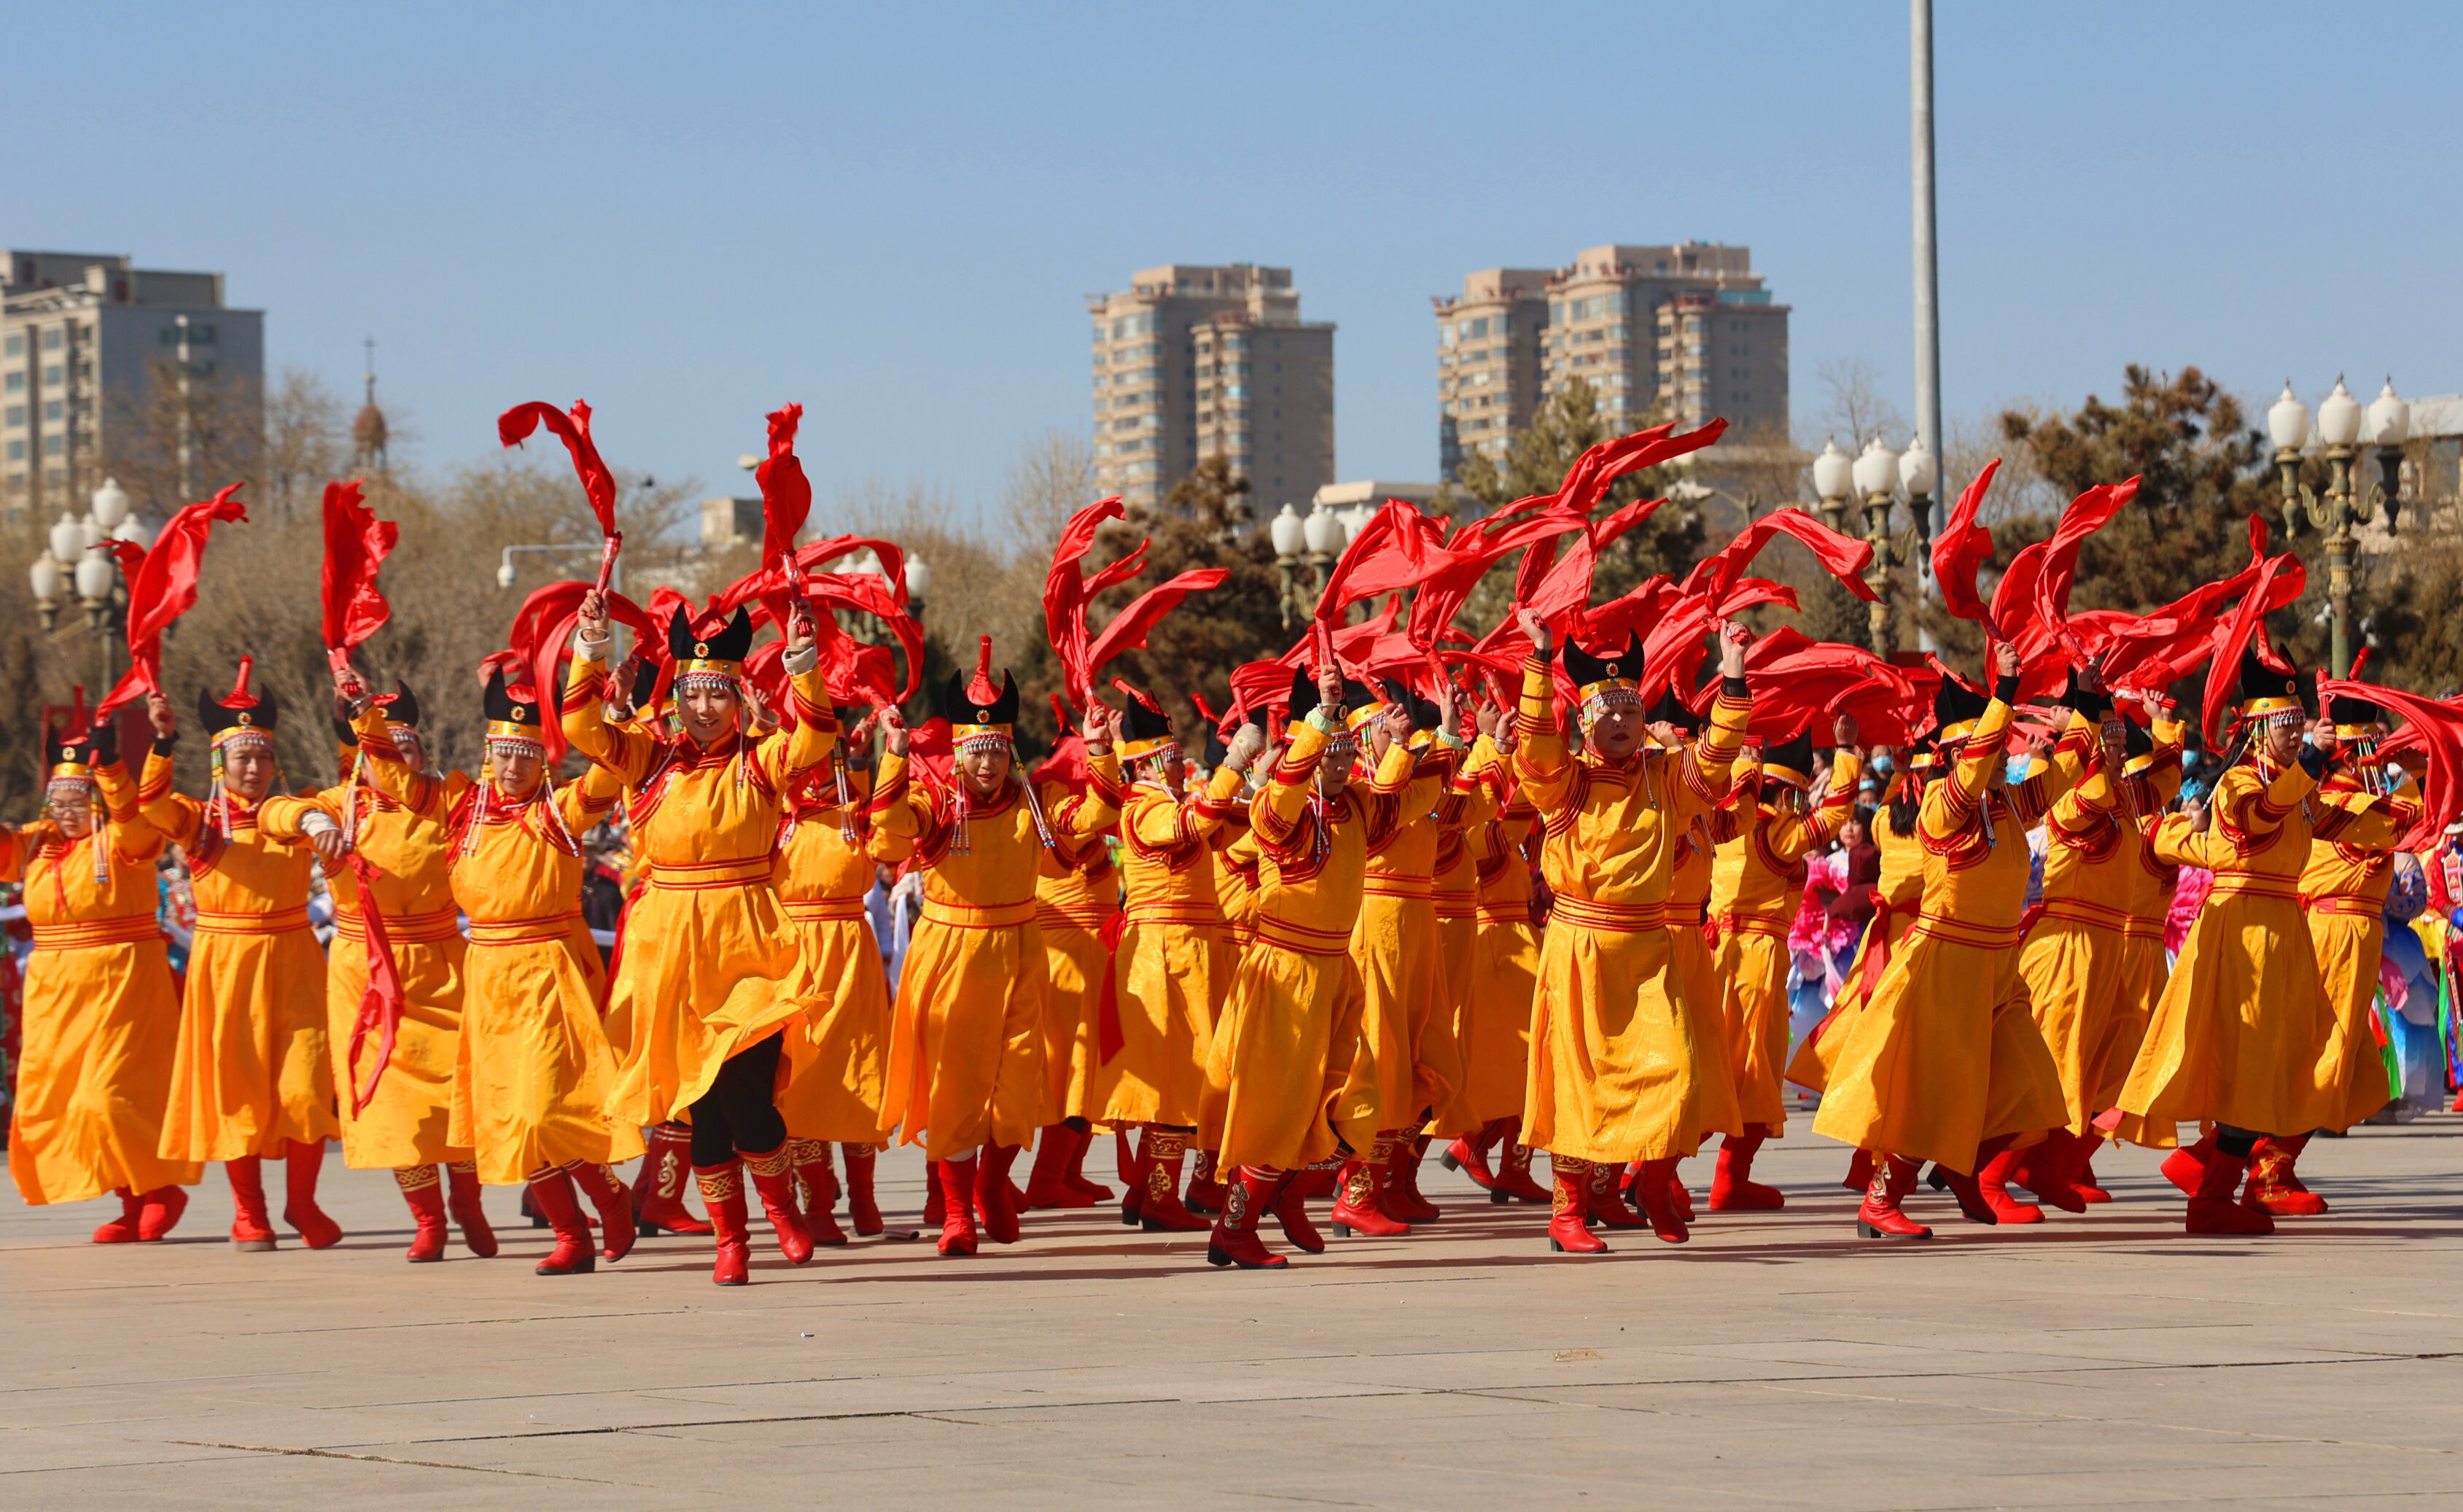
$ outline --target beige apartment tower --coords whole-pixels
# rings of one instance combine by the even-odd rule
[[[1302,502],[1335,477],[1332,322],[1302,322],[1289,269],[1234,264],[1222,266],[1168,265],[1138,271],[1126,291],[1088,296],[1093,327],[1093,411],[1099,487],[1133,506],[1156,504],[1204,458],[1222,454],[1252,484],[1252,508],[1268,516],[1283,502]]]
[[[145,442],[129,432],[150,384],[175,369],[185,352],[192,378],[201,381],[227,380],[253,401],[263,384],[263,313],[226,307],[222,273],[141,270],[120,255],[0,249],[0,515],[12,520],[82,507],[87,494],[101,483],[109,459]],[[150,499],[140,503],[163,515],[190,500]]]
[[[1635,425],[1654,412],[1690,426],[1721,415],[1739,443],[1784,443],[1788,425],[1787,306],[1774,304],[1745,248],[1689,243],[1665,247],[1601,246],[1581,251],[1572,265],[1555,270],[1491,269],[1467,275],[1461,296],[1433,300],[1439,327],[1440,474],[1450,482],[1470,453],[1502,454],[1514,433],[1527,426],[1538,402],[1580,378],[1591,383],[1610,419]]]

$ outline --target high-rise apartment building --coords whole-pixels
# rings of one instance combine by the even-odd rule
[[[185,352],[192,380],[217,383],[217,398],[255,405],[263,381],[262,312],[226,308],[222,274],[137,270],[121,255],[0,250],[0,510],[12,517],[72,507],[99,484],[114,447],[136,444],[150,384],[173,377]],[[163,509],[191,501],[142,500]]]
[[[1460,298],[1438,297],[1441,472],[1449,481],[1471,452],[1503,453],[1513,433],[1528,425],[1538,403],[1580,378],[1590,383],[1611,419],[1636,424],[1654,411],[1688,425],[1725,416],[1738,442],[1784,442],[1788,424],[1787,307],[1773,303],[1744,247],[1689,243],[1663,247],[1601,246],[1581,251],[1572,265],[1553,270],[1494,269],[1468,274]]]
[[[1228,266],[1169,265],[1138,271],[1127,291],[1088,296],[1093,325],[1093,413],[1099,486],[1133,505],[1157,503],[1206,456],[1222,455],[1252,484],[1252,500],[1267,515],[1281,502],[1302,501],[1335,477],[1332,322],[1303,322],[1289,270],[1235,263]]]

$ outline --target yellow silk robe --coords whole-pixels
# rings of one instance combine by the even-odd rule
[[[1036,917],[1043,943],[1047,986],[1040,1029],[1043,1045],[1044,1100],[1037,1123],[1045,1126],[1069,1116],[1091,1116],[1089,1081],[1106,967],[1112,954],[1102,936],[1120,910],[1121,875],[1103,835],[1077,835],[1074,825],[1088,795],[1061,783],[1046,781],[1037,788],[1048,819],[1056,825],[1054,844],[1043,851],[1035,882]]]
[[[1261,856],[1255,939],[1239,962],[1210,1056],[1200,1138],[1218,1150],[1218,1172],[1250,1165],[1288,1170],[1324,1160],[1339,1149],[1334,1118],[1347,1120],[1343,1137],[1361,1154],[1379,1127],[1376,1109],[1344,1112],[1338,1104],[1358,1054],[1366,994],[1350,949],[1369,853],[1389,838],[1400,822],[1402,790],[1412,782],[1412,754],[1401,742],[1390,745],[1373,778],[1364,784],[1355,775],[1337,798],[1319,804],[1311,760],[1324,749],[1328,737],[1312,723],[1288,726],[1289,746],[1250,806],[1251,829]]]
[[[1537,829],[1537,812],[1517,795],[1495,809],[1494,816],[1468,832],[1466,849],[1476,878],[1476,932],[1465,987],[1464,1091],[1457,1101],[1461,1123],[1473,1131],[1493,1121],[1520,1115],[1528,1077],[1531,1009],[1539,952],[1538,932],[1531,920],[1532,883],[1524,848]],[[1480,776],[1493,798],[1510,775],[1510,762],[1501,757]]]
[[[1787,1070],[1787,1080],[1820,1093],[1826,1090],[1849,1024],[1867,999],[1867,973],[1879,978],[1881,966],[1901,948],[1921,909],[1925,885],[1924,845],[1917,832],[1902,834],[1894,828],[1886,801],[1874,819],[1872,837],[1879,853],[1879,867],[1873,889],[1878,902],[1827,1015],[1795,1050]],[[1917,780],[1908,773],[1895,775],[1892,788]]]
[[[790,679],[797,722],[751,742],[731,732],[706,747],[684,734],[667,737],[608,724],[598,694],[605,673],[599,660],[577,644],[561,715],[564,735],[572,746],[622,778],[637,856],[648,874],[626,914],[611,985],[607,1030],[622,1061],[613,1112],[626,1121],[643,1125],[674,1118],[709,1089],[726,1060],[773,1034],[811,1005],[792,994],[797,950],[772,882],[785,794],[826,757],[838,736],[821,675],[810,670]]]
[[[1997,1135],[2038,1136],[2065,1121],[2060,1076],[2035,1023],[2017,965],[2020,924],[2031,867],[2026,835],[2081,770],[2091,729],[2076,719],[2060,740],[2052,767],[2003,791],[1993,790],[2013,709],[1995,698],[1980,717],[1952,771],[1927,788],[1917,825],[1925,849],[1924,910],[1861,1011],[1832,1029],[1844,1030],[1814,1132],[1864,1149],[1937,1161],[1948,1169],[1972,1174],[1978,1145]]]
[[[0,879],[19,881],[34,944],[23,981],[21,1037],[8,1165],[18,1192],[29,1204],[79,1201],[121,1187],[139,1193],[199,1181],[200,1164],[159,1155],[182,1009],[159,923],[156,864],[164,840],[142,814],[124,768],[116,763],[96,768],[97,789],[106,811],[89,835],[71,842],[47,821],[14,831],[0,829]],[[103,852],[102,877],[97,878],[98,837]]]
[[[1036,876],[1045,852],[1017,774],[994,802],[970,801],[962,820],[956,803],[958,777],[946,788],[909,781],[905,758],[884,757],[875,823],[914,846],[916,863],[926,869],[923,908],[902,971],[894,1008],[883,1119],[900,1128],[901,1143],[925,1143],[928,1156],[948,1159],[984,1145],[1030,1146],[1036,1129],[1052,1120],[1042,1034],[1049,967],[1037,918]],[[1066,818],[1046,814],[1058,835],[1080,839],[1100,833],[1118,820],[1118,761],[1109,749],[1088,758],[1093,774],[1086,801]]]
[[[778,1110],[795,1137],[850,1143],[880,1143],[889,1133],[883,1114],[891,1010],[880,945],[863,903],[881,863],[904,860],[910,850],[905,840],[870,824],[871,774],[851,769],[846,776],[855,830],[852,841],[827,774],[812,779],[780,852],[774,878],[781,905],[797,940],[798,963],[793,994],[816,1006],[787,1030]]]
[[[2339,1100],[2317,1083],[2318,1051],[2336,1032],[2336,1016],[2321,983],[2315,947],[2300,906],[2299,881],[2310,853],[2312,779],[2297,764],[2273,772],[2254,759],[2234,765],[2219,778],[2210,807],[2212,833],[2196,834],[2184,815],[2166,818],[2153,842],[2160,862],[2208,867],[2216,880],[2179,953],[2118,1102],[2116,1136],[2147,1146],[2173,1146],[2179,1123],[2207,1121],[2265,1134],[2295,1134],[2324,1127],[2341,1112]]]
[[[1545,824],[1542,865],[1557,900],[1544,936],[1536,982],[1522,1140],[1529,1146],[1585,1160],[1614,1163],[1688,1156],[1699,1145],[1699,1065],[1725,1054],[1723,1045],[1697,1036],[1666,921],[1676,846],[1695,818],[1710,812],[1724,791],[1751,711],[1748,700],[1717,697],[1702,739],[1688,752],[1646,747],[1622,766],[1608,765],[1590,747],[1572,757],[1556,722],[1549,667],[1537,660],[1526,663],[1517,720],[1516,773],[1521,791]]]
[[[259,809],[260,826],[274,840],[305,841],[300,820],[313,810],[352,831],[354,849],[377,873],[377,899],[405,999],[393,1049],[367,1108],[354,1116],[352,1084],[365,1085],[378,1046],[371,1033],[356,1070],[346,1063],[368,980],[369,958],[358,875],[348,860],[327,872],[336,926],[324,962],[327,1026],[345,1162],[351,1167],[395,1169],[469,1158],[469,1152],[447,1139],[447,1127],[462,1007],[462,965],[466,948],[448,881],[447,813],[418,814],[351,775],[355,764],[378,743],[393,754],[381,709],[372,703],[358,722],[354,744],[340,752],[345,782],[303,798],[271,794]]]
[[[1241,787],[1241,773],[1218,767],[1205,789],[1180,801],[1151,778],[1128,788],[1119,822],[1126,899],[1123,926],[1113,956],[1119,1048],[1105,1060],[1100,1033],[1092,1035],[1084,1115],[1114,1127],[1148,1124],[1196,1129],[1213,1034],[1229,988],[1233,961],[1215,889],[1212,837]]]
[[[1218,899],[1232,945],[1235,963],[1253,940],[1260,877],[1260,852],[1251,827],[1248,804],[1240,803],[1216,834]]]
[[[2170,970],[2164,938],[2179,869],[2156,858],[2153,841],[2166,809],[2181,788],[2182,724],[2159,721],[2153,729],[2157,748],[2147,767],[2125,784],[2135,818],[2124,842],[2132,853],[2122,942],[2122,974],[2116,1002],[2107,1024],[2104,1046],[2096,1056],[2102,1073],[2091,1103],[2100,1111],[2115,1107]]]
[[[2419,820],[2418,796],[2408,778],[2396,794],[2372,795],[2346,774],[2331,774],[2312,802],[2316,821],[2300,888],[2334,1026],[2325,1043],[2317,1048],[2316,1079],[2337,1105],[2337,1112],[2320,1127],[2342,1130],[2365,1121],[2387,1102],[2390,1093],[2374,1006],[2384,948],[2384,908],[2390,885],[2395,842]]]
[[[1459,1069],[1444,1102],[1438,1105],[1429,1132],[1440,1138],[1476,1133],[1484,1121],[1473,1118],[1470,1109],[1471,1053],[1470,994],[1478,930],[1478,875],[1470,837],[1493,818],[1497,805],[1487,774],[1505,761],[1485,734],[1474,739],[1469,755],[1435,808],[1438,840],[1433,875],[1433,904],[1441,954],[1439,1019],[1432,1020],[1432,1035],[1442,1029],[1449,1060]]]
[[[2103,1107],[2095,1100],[2104,1082],[2101,1057],[2110,1044],[2113,1015],[2121,1008],[2125,986],[2125,934],[2129,897],[2134,888],[2139,836],[2131,815],[2119,810],[2123,790],[2107,780],[2092,779],[2057,799],[2047,815],[2041,909],[2020,948],[2018,969],[2027,985],[2031,1010],[2060,1075],[2070,1133],[2082,1134]]]
[[[161,1154],[178,1160],[229,1160],[253,1156],[281,1157],[292,1141],[316,1143],[339,1133],[327,1017],[324,958],[307,918],[314,853],[305,846],[276,839],[260,829],[254,808],[227,793],[228,836],[213,807],[171,790],[172,757],[159,751],[148,756],[139,794],[148,822],[188,854],[197,915]]]
[[[1433,897],[1433,872],[1440,832],[1434,809],[1456,767],[1450,748],[1422,753],[1403,793],[1398,828],[1369,851],[1350,949],[1366,995],[1358,1051],[1333,1115],[1340,1121],[1361,1120],[1382,1129],[1415,1126],[1448,1099],[1461,1078],[1459,1053],[1442,1015],[1447,996]],[[1366,775],[1364,733],[1362,763],[1355,767],[1354,782]]]
[[[1783,1134],[1785,1113],[1782,1079],[1789,1050],[1789,1004],[1787,980],[1793,961],[1787,940],[1802,900],[1808,853],[1831,839],[1853,811],[1862,761],[1852,749],[1837,751],[1828,788],[1809,813],[1779,808],[1750,792],[1736,798],[1733,837],[1720,842],[1712,869],[1710,913],[1718,934],[1716,971],[1722,984],[1722,1021],[1742,1120]]]

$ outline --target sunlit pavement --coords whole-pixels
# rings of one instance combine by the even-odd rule
[[[337,1250],[235,1254],[218,1170],[169,1243],[103,1247],[85,1242],[105,1204],[33,1210],[1,1196],[0,1502],[24,1507],[153,1501],[193,1505],[698,1505],[791,1499],[834,1506],[1568,1505],[2061,1506],[2136,1502],[2452,1504],[2463,1480],[2463,1117],[2313,1142],[2302,1169],[2334,1210],[2258,1241],[2191,1240],[2150,1152],[2106,1152],[2098,1163],[2115,1203],[2022,1230],[1969,1226],[1945,1196],[1923,1191],[1908,1209],[1941,1232],[1927,1244],[1858,1241],[1840,1151],[1805,1129],[1765,1150],[1758,1172],[1787,1191],[1783,1213],[1704,1217],[1687,1246],[1620,1232],[1597,1260],[1550,1255],[1539,1207],[1498,1207],[1429,1160],[1426,1187],[1446,1217],[1406,1240],[1342,1241],[1277,1274],[1210,1269],[1203,1239],[1123,1230],[1111,1211],[1028,1217],[1024,1242],[964,1262],[937,1260],[927,1241],[865,1240],[792,1269],[757,1225],[753,1285],[711,1287],[706,1241],[656,1239],[591,1277],[533,1276],[547,1237],[519,1224],[511,1189],[489,1194],[507,1244],[496,1260],[405,1264],[409,1220],[388,1174],[327,1171],[328,1207],[350,1232]],[[907,1151],[881,1162],[892,1229],[917,1222],[922,1162]],[[1685,1169],[1701,1205],[1709,1160]]]

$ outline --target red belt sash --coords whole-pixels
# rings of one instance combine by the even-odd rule
[[[730,889],[769,882],[776,866],[774,858],[766,854],[748,858],[696,862],[654,861],[647,877],[648,884],[664,891],[689,891]]]
[[[199,936],[262,937],[280,935],[310,928],[308,908],[304,904],[295,908],[267,913],[223,912],[199,909],[193,934]]]
[[[33,925],[33,945],[39,949],[66,949],[137,942],[161,938],[161,925],[151,914],[132,917]]]
[[[1912,940],[1920,936],[1976,948],[1996,949],[2014,948],[2020,943],[2022,933],[2018,926],[1992,926],[1973,923],[1929,912],[1920,913],[1908,938]]]
[[[1325,931],[1277,918],[1260,917],[1255,924],[1254,942],[1272,945],[1298,954],[1317,957],[1335,957],[1348,954],[1350,931]]]
[[[1373,874],[1363,876],[1362,896],[1414,899],[1432,899],[1435,895],[1433,879]]]
[[[1037,900],[1035,917],[1039,924],[1046,929],[1075,929],[1092,933],[1099,933],[1118,910],[1058,904]]]
[[[2065,920],[2116,932],[2124,932],[2129,921],[2126,910],[2074,896],[2049,899],[2040,905],[2040,918]]]
[[[2231,897],[2247,896],[2278,899],[2299,903],[2301,898],[2296,880],[2244,874],[2218,876],[2207,899],[2210,903]]]
[[[1596,932],[1612,933],[1636,933],[1666,928],[1668,914],[1664,901],[1641,905],[1609,903],[1559,895],[1550,915],[1550,923],[1561,922]]]
[[[2302,904],[2312,914],[2383,919],[2385,906],[2365,896],[2348,895],[2303,896]]]
[[[921,920],[956,928],[989,930],[1014,927],[1035,921],[1038,904],[1031,898],[1014,903],[984,907],[969,904],[936,900],[927,897],[923,903]]]
[[[1751,934],[1784,940],[1789,937],[1789,926],[1784,922],[1757,916],[1732,913],[1721,914],[1716,920],[1717,931],[1722,936]]]
[[[803,923],[815,923],[862,920],[867,917],[863,900],[861,896],[791,899],[781,899],[782,912],[792,920]]]
[[[578,910],[560,915],[496,920],[471,920],[469,937],[470,944],[502,946],[548,942],[570,938],[573,924],[580,917]]]
[[[1126,922],[1140,925],[1177,925],[1197,928],[1211,928],[1221,926],[1223,919],[1219,910],[1200,902],[1183,899],[1140,901],[1132,902],[1124,912]]]
[[[381,913],[388,938],[393,942],[435,943],[460,937],[458,909],[449,905],[441,909],[418,914]],[[334,918],[338,937],[356,940],[365,940],[365,927],[359,911],[337,909]]]

